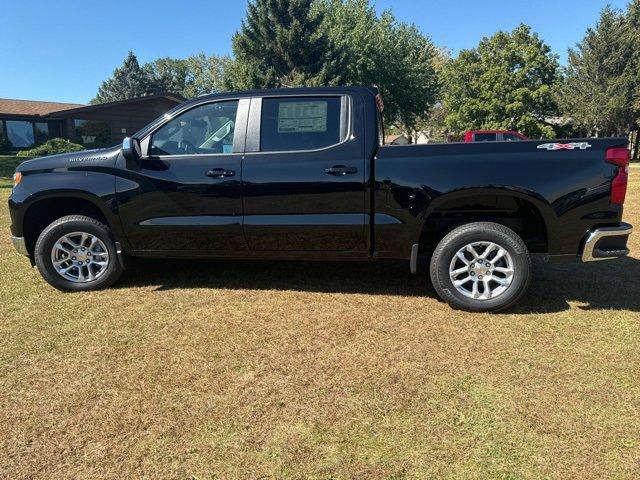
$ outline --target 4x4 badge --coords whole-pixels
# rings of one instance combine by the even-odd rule
[[[577,149],[584,150],[593,146],[587,142],[573,142],[571,143],[548,143],[540,145],[536,148],[541,149],[545,149],[549,151],[562,150],[572,150]]]

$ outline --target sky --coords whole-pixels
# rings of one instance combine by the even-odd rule
[[[0,98],[10,98],[80,103],[87,103],[96,93],[101,81],[109,77],[115,68],[120,65],[129,50],[135,53],[141,63],[168,56],[180,58],[202,52],[209,54],[231,54],[231,38],[245,16],[246,0],[27,0],[0,0]],[[475,47],[482,37],[489,36],[498,30],[510,30],[523,22],[532,26],[560,57],[561,64],[566,62],[567,50],[581,40],[586,29],[596,23],[601,10],[608,4],[616,8],[625,8],[629,0],[455,0],[376,0],[377,10],[391,9],[399,20],[415,24],[439,46],[448,47],[454,55],[461,49]]]

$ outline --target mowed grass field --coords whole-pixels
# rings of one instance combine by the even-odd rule
[[[461,314],[438,301],[424,273],[412,277],[406,264],[355,264],[137,261],[113,290],[67,295],[50,288],[10,246],[7,206],[9,168],[4,168],[0,194],[0,479],[174,478],[179,479],[287,478],[616,479],[640,479],[640,233],[631,237],[631,258],[594,264],[536,265],[535,282],[518,308],[507,315]],[[633,166],[625,219],[640,226],[640,167]]]

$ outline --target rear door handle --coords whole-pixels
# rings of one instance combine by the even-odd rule
[[[227,170],[222,168],[213,168],[205,173],[206,175],[207,176],[218,179],[235,176],[235,171],[231,170]]]
[[[343,165],[336,165],[329,168],[325,169],[325,173],[336,176],[343,176],[349,174],[354,174],[358,171],[356,167],[347,166]]]

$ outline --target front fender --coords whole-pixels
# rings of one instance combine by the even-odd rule
[[[115,236],[119,239],[123,238],[121,226],[118,215],[117,204],[115,197],[115,177],[112,172],[90,171],[76,171],[67,170],[63,171],[34,172],[23,176],[23,181],[12,193],[9,199],[9,207],[12,224],[11,231],[14,236],[24,236],[24,220],[30,210],[34,208],[45,208],[62,199],[78,199],[92,204],[106,219]]]

